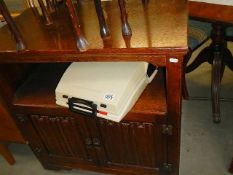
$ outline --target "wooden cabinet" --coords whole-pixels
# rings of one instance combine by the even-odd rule
[[[134,107],[122,122],[118,123],[95,117],[93,118],[74,113],[65,108],[59,106],[55,104],[55,99],[54,92],[57,82],[67,66],[64,64],[56,64],[42,64],[26,79],[20,88],[16,91],[13,106],[14,112],[19,125],[25,136],[29,141],[31,147],[45,168],[51,169],[74,168],[78,168],[84,166],[89,166],[89,168],[99,168],[107,172],[136,174],[140,173],[153,174],[157,173],[166,160],[167,154],[167,135],[163,133],[163,126],[167,112],[164,85],[164,77],[161,68],[158,74],[151,84],[147,87]],[[145,105],[146,101],[150,105]]]
[[[166,155],[166,150],[163,148],[166,143],[165,137],[161,131],[161,127],[157,123],[135,122],[126,122],[116,123],[111,121],[100,119],[87,118],[83,116],[76,115],[71,117],[40,115],[28,115],[16,114],[17,117],[20,123],[20,126],[24,131],[25,136],[30,140],[31,147],[46,169],[69,168],[78,167],[83,164],[95,167],[99,167],[118,168],[119,173],[128,173],[136,174],[140,173],[153,174],[161,167],[163,159]],[[123,166],[125,168],[120,171],[120,170]]]

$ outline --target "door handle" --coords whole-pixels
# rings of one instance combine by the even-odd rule
[[[99,147],[100,145],[100,140],[97,138],[93,138],[93,145]]]
[[[85,143],[87,146],[91,146],[92,145],[92,141],[91,138],[87,138],[85,139]]]

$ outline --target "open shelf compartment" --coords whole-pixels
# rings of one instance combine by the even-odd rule
[[[71,112],[66,108],[59,106],[55,103],[55,89],[61,77],[69,64],[59,63],[51,63],[47,64],[41,64],[37,67],[33,73],[29,75],[22,85],[17,90],[13,101],[13,105],[16,113],[36,113],[42,109],[44,111],[48,111],[54,114],[60,113],[60,112],[71,115]],[[154,80],[146,87],[146,88],[134,106],[129,113],[137,114],[142,115],[148,114],[150,116],[164,116],[167,112],[166,101],[164,83],[163,72],[160,68]],[[130,114],[124,118],[131,121]]]

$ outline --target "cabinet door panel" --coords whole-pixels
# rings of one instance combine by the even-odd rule
[[[159,165],[159,159],[161,152],[157,146],[160,141],[161,137],[158,131],[159,130],[156,124],[150,123],[141,123],[137,122],[123,123],[115,123],[115,122],[100,120],[100,130],[104,147],[106,152],[107,160],[109,164],[119,164],[126,165],[141,166],[151,168],[157,168]]]
[[[49,155],[53,156],[72,157],[78,157],[82,159],[88,159],[88,152],[86,148],[85,141],[86,138],[88,138],[87,133],[88,133],[83,120],[77,120],[71,117],[55,117],[47,116],[31,115],[30,117],[33,125],[45,146]]]

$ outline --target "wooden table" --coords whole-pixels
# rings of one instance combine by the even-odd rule
[[[233,71],[233,58],[231,53],[227,47],[227,42],[228,38],[226,37],[225,30],[228,26],[233,24],[233,16],[232,12],[233,8],[232,1],[227,1],[226,0],[227,4],[231,4],[232,6],[222,5],[225,1],[223,1],[213,0],[214,4],[206,3],[207,2],[213,2],[210,0],[203,0],[206,2],[198,2],[190,1],[188,2],[189,6],[189,15],[192,17],[208,21],[213,23],[213,28],[211,34],[212,44],[208,47],[206,47],[186,69],[187,73],[192,71],[204,62],[208,62],[212,64],[212,78],[211,89],[212,97],[213,119],[214,122],[219,123],[221,119],[220,116],[220,106],[219,101],[221,81],[225,67],[225,65],[229,67]],[[232,37],[228,39],[232,41]],[[217,3],[222,3],[220,4],[215,4]]]
[[[202,20],[206,20],[215,23],[214,28],[218,27],[219,26],[219,22],[231,25],[233,24],[233,1],[231,0],[201,0],[200,1],[200,2],[196,2],[200,0],[197,0],[196,1],[190,1],[188,2],[189,8],[189,15],[192,17],[198,18]],[[219,72],[220,71],[222,71],[222,69],[216,71],[212,71],[217,73],[217,84],[216,86],[212,86],[213,88],[217,88],[218,92],[216,92],[218,97],[214,97],[213,99],[215,104],[212,104],[218,109],[214,109],[215,112],[219,112],[219,95],[218,95],[220,87],[220,80],[221,76]],[[229,69],[233,70],[233,59],[232,55],[227,54],[223,56],[230,57],[225,60],[231,60],[230,62],[228,61],[228,65],[231,64]],[[215,41],[215,37],[216,38],[220,36],[223,35],[221,31],[222,30],[217,30],[221,32],[216,36],[212,36],[213,41]],[[229,170],[232,174],[233,172],[233,159],[232,161]],[[218,43],[223,39],[218,39],[216,44],[220,44]],[[225,47],[225,51],[228,52],[228,49],[227,51]],[[205,1],[206,2],[201,2],[203,1]],[[219,28],[222,29],[222,27]],[[218,105],[217,107],[215,106]],[[217,26],[216,25],[217,22]]]
[[[117,1],[108,1],[102,2],[102,6],[111,37],[101,39],[99,23],[93,1],[80,1],[78,15],[82,32],[89,44],[87,51],[81,52],[77,49],[75,32],[68,12],[64,5],[59,6],[58,13],[51,13],[52,25],[46,26],[43,17],[39,15],[37,9],[28,9],[15,19],[15,23],[25,43],[26,49],[17,51],[15,41],[7,27],[0,28],[0,44],[0,62],[2,67],[0,75],[0,93],[10,108],[20,128],[31,147],[43,166],[48,169],[66,169],[79,168],[108,173],[119,174],[166,174],[179,175],[179,167],[181,110],[181,76],[183,72],[183,58],[187,51],[187,0],[166,1],[162,0],[152,1],[144,4],[140,1],[128,0],[126,6],[128,20],[132,30],[132,36],[122,37],[121,16]],[[74,113],[63,107],[56,105],[54,91],[60,77],[69,63],[75,61],[147,61],[159,67],[159,74],[155,79],[146,89],[138,101],[122,122],[117,123],[95,117],[90,118]]]
[[[233,24],[233,13],[232,15],[233,8],[233,4],[232,0],[228,1],[229,0],[225,1],[216,0],[218,1],[213,1],[213,3],[198,2],[194,1],[190,1],[188,2],[189,8],[189,15],[192,17],[196,17],[210,21],[215,21],[223,22],[231,24]],[[213,0],[208,0],[205,2],[210,2]],[[223,5],[223,4],[227,4],[228,5]]]

